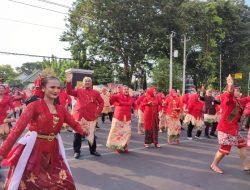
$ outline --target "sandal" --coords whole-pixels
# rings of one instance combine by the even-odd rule
[[[156,149],[157,148],[161,148],[160,144],[155,144]]]
[[[119,154],[123,152],[122,151],[117,149],[117,150],[114,151]]]
[[[168,144],[171,145],[174,143],[170,140],[168,140]]]
[[[246,167],[247,168],[243,168],[243,171],[248,172],[250,172],[250,168]]]
[[[145,148],[149,148],[149,145],[148,144],[144,144],[144,145]]]
[[[210,168],[213,172],[220,174],[224,174],[224,173],[220,168],[216,167],[215,167],[211,165]]]

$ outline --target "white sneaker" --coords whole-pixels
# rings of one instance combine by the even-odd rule
[[[195,136],[196,139],[201,139],[201,137]]]
[[[193,140],[193,138],[191,137],[187,137],[188,140]]]
[[[159,132],[162,133],[162,130],[160,128]]]

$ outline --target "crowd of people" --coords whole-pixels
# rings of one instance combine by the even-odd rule
[[[115,151],[119,154],[124,153],[129,153],[129,143],[132,131],[132,112],[136,115],[138,122],[137,131],[139,135],[144,135],[144,147],[149,148],[152,144],[156,148],[161,148],[158,139],[158,132],[167,132],[166,140],[170,145],[175,144],[180,145],[181,141],[180,137],[182,132],[186,128],[188,140],[193,140],[192,133],[196,129],[195,138],[200,139],[204,128],[204,138],[218,138],[219,148],[210,167],[214,172],[222,174],[223,170],[218,166],[224,156],[229,154],[232,146],[238,147],[244,171],[250,171],[250,165],[247,158],[247,146],[250,146],[250,131],[246,141],[240,133],[240,123],[249,129],[250,117],[250,97],[241,97],[240,89],[234,85],[233,78],[229,75],[227,79],[227,85],[223,93],[210,89],[205,89],[204,85],[198,90],[192,89],[182,95],[178,89],[171,89],[168,95],[158,91],[154,86],[145,90],[131,91],[128,86],[120,85],[114,90],[103,87],[100,91],[93,89],[92,78],[84,77],[82,87],[72,88],[72,74],[66,74],[66,88],[62,87],[59,79],[53,76],[40,76],[35,80],[33,92],[16,89],[11,90],[2,78],[0,82],[0,136],[2,143],[0,150],[0,160],[3,166],[10,166],[4,190],[11,189],[66,189],[75,190],[74,181],[66,158],[60,131],[66,125],[73,127],[74,141],[73,139],[74,158],[78,159],[81,155],[82,139],[86,137],[88,141],[90,154],[98,157],[102,155],[97,150],[96,136],[95,134],[99,116],[104,124],[107,115],[111,122],[111,126],[106,145],[108,149]],[[26,132],[13,149],[14,144],[24,131]]]

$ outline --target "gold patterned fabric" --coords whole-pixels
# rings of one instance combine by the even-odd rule
[[[123,151],[127,148],[131,135],[131,121],[121,121],[115,118],[113,118],[111,127],[110,132],[108,137],[106,146],[110,149],[118,150],[122,150]]]

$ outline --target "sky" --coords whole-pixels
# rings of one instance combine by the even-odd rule
[[[21,4],[15,2],[20,2],[28,4],[42,7],[64,13],[68,13],[68,9],[63,7],[57,6],[50,4],[37,0],[1,0],[0,3],[0,52],[9,52],[30,54],[37,55],[51,56],[52,54],[58,57],[71,57],[70,52],[64,50],[64,48],[68,47],[68,43],[62,42],[61,43],[59,39],[65,29],[65,19],[68,15],[36,8]],[[0,64],[10,64],[14,68],[21,65],[26,62],[41,61],[43,58],[35,58],[23,56],[6,55],[0,53]],[[48,1],[62,4],[70,7],[74,0],[48,0]],[[14,21],[26,22],[35,24],[48,26],[52,27],[52,28],[15,22]]]
[[[53,5],[43,2],[40,0],[1,0],[0,3],[0,52],[9,52],[29,54],[38,55],[51,56],[52,54],[58,57],[71,57],[70,52],[64,50],[64,48],[69,47],[68,43],[64,42],[60,42],[59,39],[65,29],[65,19],[67,15],[59,13],[36,8],[21,4],[15,2],[19,2],[54,10],[64,13],[68,13],[68,9],[58,6]],[[10,64],[13,68],[20,67],[23,63],[28,62],[32,62],[41,61],[43,58],[35,58],[23,56],[6,55],[0,53],[0,65],[5,64]],[[47,0],[57,3],[69,6],[70,7],[75,0]],[[36,24],[36,25],[31,25],[17,22],[26,22]],[[250,0],[245,0],[246,4],[250,6]],[[42,25],[49,26],[53,28],[37,26],[38,25]]]

